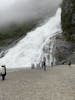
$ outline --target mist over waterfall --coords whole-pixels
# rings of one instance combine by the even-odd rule
[[[49,46],[50,50],[51,50],[52,50],[54,43],[55,39],[49,39],[52,37],[55,35],[56,35],[57,31],[59,33],[61,30],[61,10],[59,7],[55,15],[48,20],[44,25],[38,27],[34,30],[26,34],[28,35],[26,36],[21,40],[17,43],[17,45],[12,48],[8,50],[7,54],[2,58],[0,60],[0,64],[4,64],[9,68],[16,68],[25,67],[29,67],[33,64],[31,63],[35,63],[36,64],[40,62],[44,55],[45,56],[46,56],[43,51],[44,48],[47,48],[47,44],[49,40],[50,46],[49,44],[50,48]],[[50,62],[48,63],[48,60],[47,63],[49,64],[50,64],[52,60],[53,62],[52,54],[48,53],[50,54]],[[49,51],[51,52],[53,51]]]

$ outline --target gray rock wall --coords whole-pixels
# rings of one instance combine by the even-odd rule
[[[73,41],[73,43],[66,41],[65,40],[62,34],[59,34],[55,36],[56,38],[55,45],[54,49],[55,47],[54,51],[54,55],[56,59],[56,64],[61,64],[66,63],[64,64],[68,63],[69,59],[70,61],[71,59],[72,63],[75,63],[75,58],[74,60],[75,54],[74,53],[75,45]]]

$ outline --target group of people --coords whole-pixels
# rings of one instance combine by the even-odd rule
[[[42,68],[45,72],[47,68],[47,64],[46,57],[43,57],[42,61],[40,63],[34,64],[34,62],[31,66],[32,69],[36,68],[34,67],[41,68]],[[51,67],[53,67],[53,62],[51,62]]]
[[[34,69],[35,67],[44,69],[46,71],[47,66],[46,63],[46,58],[44,57],[42,61],[40,62],[42,63],[37,63],[36,65],[34,64],[33,63],[31,68]]]
[[[5,81],[6,71],[6,66],[4,65],[3,64],[0,68],[0,75],[3,81],[4,79]]]

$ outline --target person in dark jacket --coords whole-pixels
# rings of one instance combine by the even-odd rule
[[[51,67],[53,67],[53,62],[51,62]]]
[[[6,72],[6,67],[7,66],[3,65],[1,67],[1,74],[2,80],[5,80]]]
[[[68,62],[69,68],[71,65],[71,61]]]
[[[42,64],[43,62],[43,67],[46,72],[46,58],[44,56],[43,60]]]

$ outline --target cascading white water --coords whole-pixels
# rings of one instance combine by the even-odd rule
[[[52,38],[50,35],[50,37],[46,39],[46,40],[41,48],[41,51],[39,56],[36,62],[34,62],[39,66],[37,67],[41,66],[42,68],[42,62],[45,56],[46,60],[46,65],[49,66],[52,64],[55,65],[56,60],[54,55],[55,45],[56,40],[56,36],[52,36]],[[55,35],[57,34],[59,33],[55,33]],[[38,64],[39,64],[40,65],[38,65]]]
[[[60,26],[61,20],[61,8],[58,8],[58,9],[54,17],[50,18],[48,22],[45,24],[35,29],[35,30],[28,33],[27,36],[24,37],[17,45],[12,48],[8,50],[8,52],[4,57],[0,59],[0,64],[4,64],[9,68],[13,68],[26,67],[30,67],[32,63],[33,63],[37,62],[39,58],[42,53],[42,49],[45,45],[47,43],[46,41],[51,37],[57,34],[56,33],[56,32],[60,32],[61,30],[61,24]],[[52,59],[52,58],[53,57],[49,58]]]

